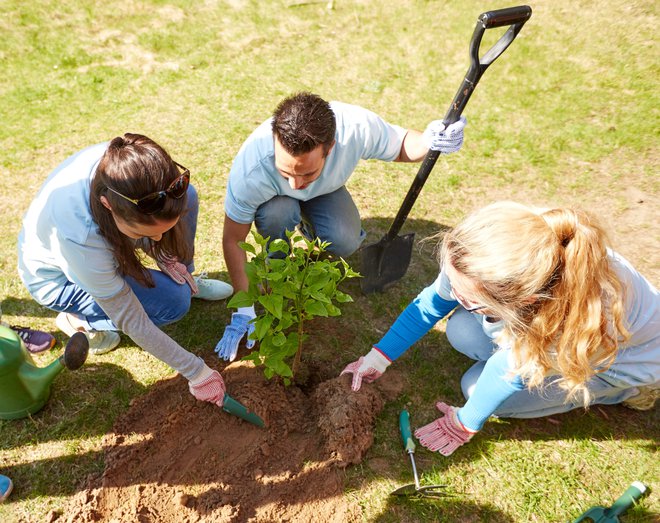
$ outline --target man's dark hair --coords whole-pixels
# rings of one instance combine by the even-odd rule
[[[317,95],[307,92],[299,92],[283,100],[274,111],[272,121],[272,130],[274,135],[289,154],[296,156],[310,152],[320,145],[324,145],[324,152],[327,154],[335,138],[336,123],[334,114],[329,103]]]

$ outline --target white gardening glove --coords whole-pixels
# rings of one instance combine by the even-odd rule
[[[186,266],[178,261],[177,257],[168,257],[161,260],[155,260],[160,270],[169,276],[172,280],[181,285],[186,284],[186,283],[190,286],[193,295],[198,293],[198,287],[193,277],[188,271]]]
[[[439,151],[445,154],[449,154],[457,151],[461,148],[463,141],[463,130],[467,122],[465,117],[461,116],[459,120],[445,128],[445,126],[442,120],[436,120],[429,123],[423,134],[423,140],[428,149]]]
[[[416,430],[414,434],[419,440],[421,445],[432,451],[436,451],[445,456],[452,454],[456,449],[469,441],[476,432],[465,427],[458,418],[456,407],[449,406],[443,402],[438,402],[435,407],[446,415]]]
[[[222,407],[226,390],[226,387],[222,378],[218,371],[212,369],[205,364],[202,370],[189,381],[189,389],[191,393],[197,400],[210,402],[220,407]]]
[[[363,381],[370,383],[380,377],[391,363],[391,360],[378,349],[374,346],[366,356],[361,357],[356,361],[346,366],[344,370],[340,373],[340,376],[346,373],[350,373],[353,375],[351,387],[353,391],[358,391]]]

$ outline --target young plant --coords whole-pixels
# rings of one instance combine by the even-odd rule
[[[337,304],[353,301],[350,295],[338,290],[338,286],[344,279],[360,276],[342,259],[331,261],[322,256],[329,244],[318,239],[311,241],[296,233],[287,231],[288,242],[277,238],[268,245],[268,239],[253,231],[257,248],[245,242],[240,243],[241,248],[253,257],[245,264],[250,288],[246,291],[238,291],[227,306],[237,308],[260,304],[263,310],[253,321],[256,328],[249,338],[259,341],[258,349],[244,358],[265,366],[264,374],[270,379],[275,375],[281,376],[287,386],[296,375],[300,365],[304,337],[305,322],[316,316],[341,316],[341,311]],[[287,362],[292,356],[294,361],[291,368]]]

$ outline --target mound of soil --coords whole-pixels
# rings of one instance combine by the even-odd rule
[[[299,388],[265,380],[262,371],[245,362],[236,362],[225,368],[223,374],[231,395],[264,419],[267,428],[261,429],[208,404],[197,401],[188,393],[186,381],[180,376],[155,384],[146,395],[135,400],[128,412],[117,420],[112,433],[104,436],[105,469],[100,477],[90,479],[86,489],[77,494],[62,519],[69,522],[214,522],[275,521],[306,522],[310,521],[349,522],[360,520],[359,509],[343,497],[343,467],[360,461],[373,442],[374,420],[386,401],[395,397],[402,388],[402,380],[396,372],[388,372],[375,385],[366,386],[358,393],[352,393],[348,375],[322,382],[306,395]]]

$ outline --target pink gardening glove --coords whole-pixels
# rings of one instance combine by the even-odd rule
[[[186,266],[178,261],[177,257],[168,257],[161,260],[157,260],[157,264],[161,271],[168,275],[172,280],[181,285],[186,283],[190,286],[193,295],[198,293],[198,287],[193,277],[188,271]]]
[[[448,405],[443,402],[438,402],[435,407],[446,415],[416,430],[414,434],[418,439],[421,445],[432,451],[437,451],[443,455],[448,456],[454,452],[458,447],[468,442],[476,432],[466,428],[460,421],[457,416],[457,408]]]
[[[194,378],[189,381],[189,389],[191,393],[197,400],[210,402],[220,407],[222,407],[226,390],[225,384],[221,376],[218,371],[211,369],[205,365],[201,372],[197,374]]]
[[[356,361],[346,366],[344,370],[340,373],[340,376],[346,373],[351,373],[353,376],[351,387],[353,391],[358,391],[363,381],[370,383],[380,377],[391,363],[391,360],[378,349],[374,347],[366,356],[361,357]]]

